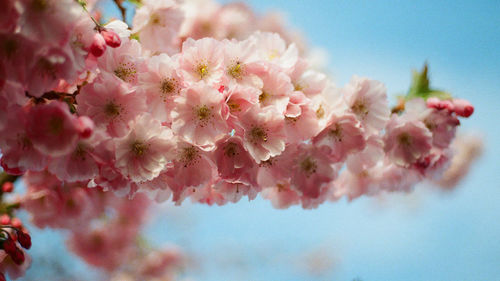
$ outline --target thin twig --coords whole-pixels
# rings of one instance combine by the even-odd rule
[[[127,23],[126,22],[126,8],[121,4],[123,4],[123,0],[113,0],[116,5],[118,8],[120,10],[123,22]]]

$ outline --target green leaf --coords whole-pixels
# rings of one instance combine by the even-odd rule
[[[405,98],[407,100],[418,98],[422,98],[426,100],[431,97],[436,97],[440,99],[451,99],[452,97],[450,93],[441,90],[430,88],[430,82],[428,74],[428,65],[429,64],[425,63],[422,70],[420,72],[415,70],[413,71],[412,78],[412,82],[408,93]]]

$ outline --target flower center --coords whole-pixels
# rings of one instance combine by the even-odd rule
[[[335,128],[331,129],[328,134],[332,138],[337,142],[342,142],[342,128],[337,124],[335,124]]]
[[[63,119],[59,117],[54,117],[50,119],[48,125],[49,132],[54,135],[59,135],[63,129]]]
[[[364,119],[369,112],[369,110],[366,104],[363,100],[356,100],[356,101],[352,106],[351,108],[356,115],[361,118]]]
[[[241,111],[240,106],[238,103],[232,100],[229,100],[227,103],[228,106],[231,112]]]
[[[266,142],[268,137],[266,130],[261,127],[254,126],[250,131],[250,137],[251,141],[255,143]]]
[[[199,121],[205,122],[209,120],[212,116],[212,114],[210,108],[205,105],[202,106],[197,108],[196,111],[196,115]]]
[[[325,116],[325,111],[322,106],[321,104],[318,109],[316,111],[316,115],[317,119],[321,119],[322,118]]]
[[[195,146],[189,146],[184,148],[183,148],[181,153],[180,160],[184,165],[184,167],[186,167],[196,162],[196,161],[199,157],[199,153]]]
[[[229,143],[225,146],[224,151],[226,156],[230,157],[234,157],[239,154],[238,151],[237,144],[235,143]]]
[[[300,167],[305,174],[309,177],[311,175],[316,172],[317,166],[316,162],[310,157],[308,156],[300,163]]]
[[[154,25],[161,25],[161,20],[159,15],[157,14],[152,14],[150,18],[150,22]]]
[[[107,116],[113,118],[119,115],[120,115],[120,106],[112,102],[108,102],[105,106],[104,111],[106,115]]]
[[[45,11],[48,6],[48,1],[46,0],[33,0],[32,3],[32,8],[36,11]]]
[[[411,136],[407,133],[403,133],[398,136],[398,140],[400,144],[407,147],[411,145],[412,141],[412,140]]]
[[[267,92],[263,91],[262,92],[259,96],[259,102],[262,103],[266,101],[269,97],[270,96]]]
[[[135,65],[132,63],[128,62],[126,63],[120,63],[120,65],[114,70],[114,74],[119,78],[126,82],[132,82],[135,78],[135,76],[137,72]]]
[[[200,79],[204,79],[209,74],[208,67],[206,63],[201,63],[196,67],[196,71],[200,77]]]
[[[148,149],[148,145],[140,141],[134,141],[131,146],[131,150],[136,157],[140,157],[144,155]]]
[[[229,67],[227,71],[227,73],[231,76],[236,79],[240,79],[242,77],[243,71],[243,66],[239,61]]]
[[[161,92],[164,94],[171,94],[175,91],[176,87],[175,80],[173,79],[164,79],[161,81],[160,88]]]

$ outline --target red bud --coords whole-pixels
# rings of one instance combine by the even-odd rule
[[[12,255],[16,253],[17,248],[14,241],[10,238],[4,240],[2,246],[4,250],[7,254]]]
[[[22,224],[21,220],[18,218],[13,218],[11,221],[12,226],[19,229],[20,227],[21,229],[23,225]]]
[[[0,272],[0,281],[6,281],[5,275],[4,274]]]
[[[16,247],[15,253],[11,254],[9,252],[9,254],[11,258],[17,265],[21,265],[24,261],[25,259],[23,251]]]
[[[2,191],[5,192],[12,192],[14,187],[13,183],[11,182],[5,182],[2,186]]]
[[[113,48],[119,47],[121,44],[121,40],[120,38],[114,31],[110,30],[104,30],[100,32],[105,41],[107,45]]]
[[[467,117],[471,116],[472,115],[474,111],[474,107],[469,101],[461,99],[454,99],[453,102],[455,108],[455,112],[458,116]]]
[[[9,216],[10,215],[4,214],[0,216],[0,224],[3,225],[7,225],[11,224],[11,220]]]
[[[99,57],[103,55],[106,49],[106,42],[102,35],[100,33],[96,33],[94,36],[93,41],[90,47],[90,53],[96,57]]]
[[[32,245],[31,240],[31,239],[30,235],[22,231],[17,231],[18,241],[21,246],[26,249],[30,249],[31,245]]]

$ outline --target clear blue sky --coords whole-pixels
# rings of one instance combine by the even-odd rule
[[[265,201],[259,200],[221,207],[213,207],[185,204],[181,207],[165,207],[148,230],[147,237],[156,244],[172,241],[191,251],[199,264],[185,275],[203,281],[240,280],[351,280],[358,278],[365,281],[418,280],[454,281],[500,280],[500,147],[500,132],[498,128],[500,101],[500,1],[360,0],[325,0],[319,1],[293,0],[249,0],[248,4],[261,12],[271,9],[280,10],[286,13],[290,22],[305,33],[311,44],[324,47],[330,55],[329,67],[340,85],[346,82],[352,74],[372,77],[385,83],[391,95],[406,91],[409,84],[411,69],[421,67],[424,61],[429,61],[432,81],[434,85],[473,102],[477,110],[471,119],[463,122],[462,131],[475,131],[484,135],[486,146],[485,153],[455,192],[446,195],[421,185],[412,195],[385,196],[383,200],[367,198],[350,203],[343,201],[333,204],[326,204],[315,210],[307,211],[297,208],[276,211]],[[303,255],[321,253],[334,259],[335,267],[316,276],[309,275],[303,268],[304,262]],[[34,253],[48,253],[36,241],[43,242],[56,235],[45,232],[43,238],[34,238]]]

